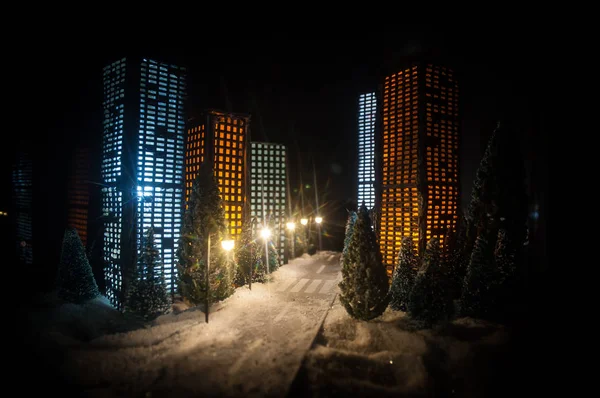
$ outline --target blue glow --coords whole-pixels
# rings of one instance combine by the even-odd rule
[[[359,206],[363,203],[371,210],[375,205],[375,192],[374,188],[375,176],[374,154],[375,146],[375,119],[377,110],[375,93],[368,93],[359,95],[358,134],[358,182],[357,203]]]

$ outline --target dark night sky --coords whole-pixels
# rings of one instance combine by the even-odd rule
[[[461,171],[463,198],[468,197],[473,177],[489,135],[500,117],[511,117],[522,129],[523,145],[527,162],[545,165],[546,138],[543,134],[536,67],[545,61],[527,37],[487,35],[483,32],[471,36],[442,34],[425,27],[414,27],[382,36],[376,33],[359,41],[351,38],[305,39],[286,39],[286,34],[272,34],[272,39],[244,39],[222,46],[218,39],[205,38],[191,41],[190,45],[178,49],[163,43],[154,47],[134,45],[116,50],[104,45],[90,43],[85,49],[71,41],[64,41],[53,49],[52,62],[37,63],[36,47],[28,50],[27,65],[33,85],[41,95],[29,99],[35,112],[26,116],[31,128],[27,132],[37,136],[36,143],[51,163],[48,168],[59,175],[75,139],[90,140],[98,139],[101,125],[101,70],[103,65],[130,52],[136,52],[186,65],[189,73],[189,95],[194,110],[210,107],[248,113],[252,115],[252,139],[285,143],[290,150],[292,178],[302,171],[306,177],[311,176],[310,162],[314,157],[318,175],[321,202],[340,203],[355,196],[357,94],[375,88],[382,73],[410,56],[430,51],[455,68],[461,89],[462,132]],[[2,146],[2,196],[0,206],[7,206],[4,191],[9,184],[7,172],[14,146]],[[47,155],[48,149],[56,150],[55,155]]]

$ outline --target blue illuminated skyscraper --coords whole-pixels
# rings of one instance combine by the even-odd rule
[[[172,295],[176,289],[176,269],[175,254],[179,237],[183,207],[183,186],[186,80],[185,68],[144,58],[124,58],[103,67],[104,101],[102,176],[102,204],[104,220],[104,237],[103,254],[107,296],[117,308],[122,309],[123,296],[136,265],[140,238],[148,228],[153,227],[163,264],[160,270]]]
[[[260,142],[251,142],[251,194],[250,198],[251,208],[251,217],[256,220],[257,225],[273,228],[272,235],[272,240],[278,252],[280,264],[285,261],[286,203],[287,192],[286,187],[287,176],[286,171],[286,149],[283,144]]]
[[[375,152],[375,124],[377,108],[376,99],[376,94],[373,92],[359,95],[358,130],[358,186],[357,205],[360,206],[364,203],[370,211],[375,205],[375,190],[374,186],[375,180]]]

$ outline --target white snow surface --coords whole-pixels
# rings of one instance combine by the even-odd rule
[[[323,251],[313,256],[306,255],[291,261],[272,273],[273,281],[267,284],[253,283],[250,291],[247,286],[239,287],[231,297],[211,307],[208,325],[200,307],[188,308],[182,303],[175,303],[171,312],[146,325],[132,322],[113,308],[104,297],[80,305],[62,304],[49,311],[31,314],[38,327],[38,338],[68,353],[60,371],[67,379],[76,380],[79,389],[89,396],[136,396],[150,393],[154,396],[281,396],[285,394],[314,338],[338,287],[327,295],[286,294],[275,291],[280,283],[290,279],[301,279],[324,264],[339,268],[339,253]]]
[[[305,255],[274,271],[272,283],[240,287],[231,297],[212,307],[208,325],[200,308],[188,308],[182,303],[175,303],[171,312],[146,325],[131,321],[117,311],[102,297],[81,305],[63,304],[32,312],[30,321],[36,325],[35,337],[56,349],[66,352],[63,363],[57,363],[60,372],[87,396],[150,396],[155,397],[204,396],[262,397],[301,396],[430,396],[481,396],[487,393],[482,370],[506,342],[508,334],[503,326],[464,317],[436,329],[420,329],[404,313],[387,309],[382,316],[369,322],[358,321],[349,316],[337,298],[339,274],[339,253],[324,251],[313,256]],[[326,272],[315,274],[324,265],[330,270],[336,286],[329,295],[285,294],[277,291],[277,287],[295,279],[322,277]]]

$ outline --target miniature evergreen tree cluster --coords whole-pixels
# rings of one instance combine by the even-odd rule
[[[60,261],[57,278],[57,292],[59,297],[64,300],[74,303],[80,303],[98,297],[100,294],[90,265],[84,248],[76,229],[69,227],[64,234]]]
[[[427,244],[421,266],[418,272],[409,298],[408,309],[411,318],[421,321],[429,325],[431,325],[445,317],[449,310],[446,292],[444,290],[443,276],[441,265],[441,251],[439,242],[436,238],[432,238]]]
[[[221,241],[226,235],[225,215],[219,191],[212,168],[206,162],[201,165],[198,175],[193,183],[191,192],[184,215],[180,241],[177,251],[179,278],[179,288],[182,298],[195,305],[205,302],[205,298],[208,290],[210,303],[224,299],[233,293],[233,262],[228,259],[226,254],[221,247]],[[209,284],[206,283],[206,263],[209,234],[210,236],[210,245]]]
[[[170,307],[170,301],[166,286],[164,279],[160,273],[161,263],[160,255],[155,243],[153,228],[149,228],[143,236],[140,252],[138,268],[128,290],[125,306],[125,312],[146,320],[150,320],[167,312]]]
[[[371,222],[367,208],[363,205],[359,210],[347,251],[342,264],[342,280],[339,285],[340,289],[340,301],[351,316],[361,320],[371,320],[381,315],[389,303],[388,288],[388,280],[385,267],[382,262],[379,248],[374,231],[371,227]]]
[[[343,263],[343,259],[347,252],[349,243],[352,237],[353,232],[355,223],[357,218],[357,213],[354,211],[349,211],[347,220],[345,228],[345,235],[344,239],[342,252],[340,258],[340,263]]]
[[[416,249],[412,238],[408,237],[404,237],[401,242],[397,264],[394,270],[390,291],[391,297],[390,305],[393,310],[407,311],[410,294],[415,281],[418,265],[418,260],[416,256]]]
[[[266,278],[266,266],[262,260],[264,250],[264,246],[260,245],[252,235],[252,223],[244,223],[239,242],[236,246],[236,257],[237,263],[235,277],[235,285],[242,286],[249,282],[251,266],[252,268],[252,282],[265,282]]]
[[[468,262],[460,303],[462,315],[494,319],[508,315],[509,308],[515,308],[518,295],[518,269],[523,260],[523,246],[526,239],[527,203],[524,166],[518,148],[518,142],[515,138],[515,131],[508,126],[499,123],[490,139],[476,175],[467,216],[467,227],[464,257]]]

